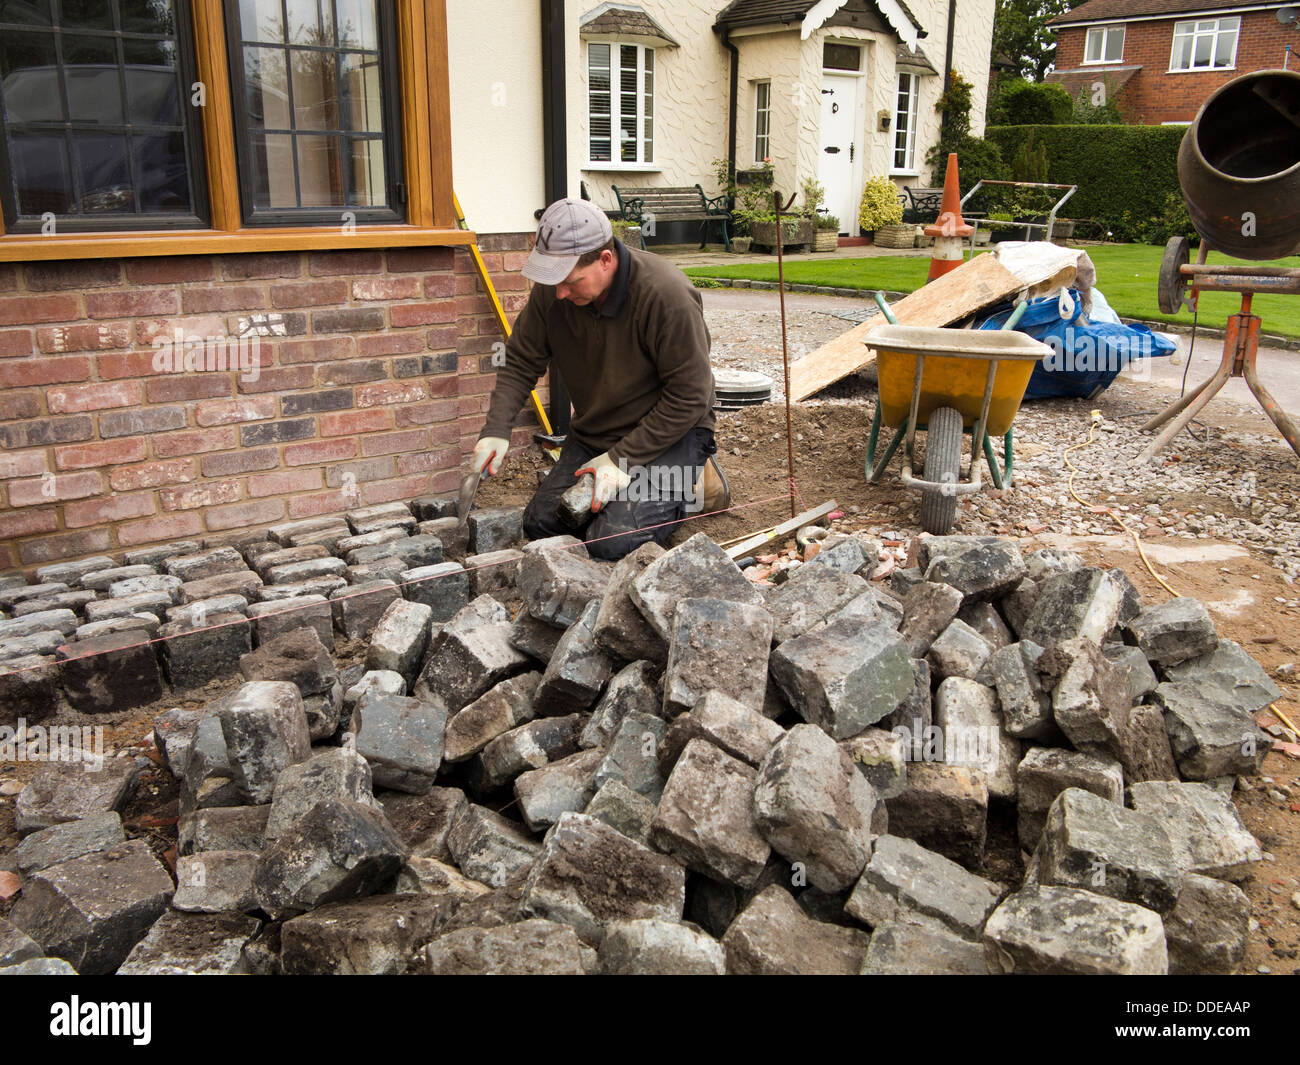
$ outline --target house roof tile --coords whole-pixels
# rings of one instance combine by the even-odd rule
[[[799,23],[814,6],[817,0],[732,0],[718,14],[715,24],[721,26],[736,26],[769,23]]]
[[[650,14],[640,7],[628,5],[611,7],[581,21],[580,29],[583,35],[608,35],[656,38],[674,45],[678,43]]]
[[[1268,0],[1252,3],[1241,0],[1088,0],[1072,10],[1049,20],[1048,25],[1055,28],[1076,24],[1104,21],[1118,21],[1135,18],[1166,15],[1171,17],[1186,14],[1228,11],[1235,9],[1287,6],[1282,2],[1273,3]]]
[[[1131,66],[1051,71],[1044,80],[1061,84],[1073,97],[1077,97],[1081,91],[1087,93],[1091,91],[1096,82],[1101,81],[1105,85],[1107,98],[1112,99],[1142,67],[1136,65]]]
[[[716,27],[733,27],[777,23],[800,23],[816,4],[817,0],[732,0],[719,13],[715,22]],[[909,21],[917,28],[919,36],[926,36],[920,22],[904,0],[894,0]],[[867,0],[866,6],[876,9],[876,5]]]
[[[896,54],[896,66],[909,68],[915,70],[919,69],[934,74],[939,73],[919,45],[915,52],[911,51],[906,44],[900,42],[897,47]]]

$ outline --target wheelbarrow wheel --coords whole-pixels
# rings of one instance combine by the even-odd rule
[[[939,408],[930,415],[927,428],[924,479],[956,487],[960,469],[963,420],[960,412],[952,408]],[[925,531],[938,535],[948,534],[956,518],[957,493],[937,488],[922,489],[921,510],[921,525]]]

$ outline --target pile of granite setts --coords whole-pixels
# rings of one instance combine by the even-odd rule
[[[872,584],[880,546],[861,537],[827,538],[818,554],[773,588],[752,584],[719,547],[700,534],[667,552],[648,544],[616,565],[594,561],[568,536],[532,543],[503,556],[405,580],[397,572],[347,585],[354,635],[368,640],[364,666],[338,671],[323,622],[283,628],[237,658],[244,685],[196,710],[170,710],[155,722],[156,748],[181,786],[176,882],[141,840],[126,841],[118,814],[124,791],[105,779],[89,798],[85,782],[55,766],[17,798],[23,892],[0,935],[0,961],[93,972],[775,973],[1230,972],[1241,962],[1250,912],[1239,883],[1262,854],[1230,802],[1236,776],[1255,773],[1271,741],[1252,716],[1280,693],[1263,671],[1188,598],[1147,606],[1122,572],[1088,567],[1067,552],[1022,553],[1015,543],[993,538],[921,538],[913,566]],[[1021,883],[1001,884],[984,875],[990,806],[1013,808],[1027,870]]]

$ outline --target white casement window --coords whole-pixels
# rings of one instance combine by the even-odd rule
[[[760,81],[755,84],[755,127],[754,160],[755,164],[762,164],[770,155],[771,89],[771,81]]]
[[[654,49],[642,45],[590,42],[588,49],[589,158],[591,163],[646,164],[654,163]]]
[[[1114,63],[1122,61],[1125,37],[1125,27],[1121,24],[1087,29],[1084,64]]]
[[[1174,27],[1170,71],[1220,70],[1234,68],[1240,25],[1239,16],[1217,19],[1177,22]]]
[[[898,82],[895,121],[895,135],[892,171],[902,173],[915,173],[916,140],[920,75],[900,71]]]

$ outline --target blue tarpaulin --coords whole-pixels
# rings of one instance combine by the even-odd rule
[[[1026,398],[1073,397],[1092,398],[1104,390],[1129,364],[1150,358],[1170,356],[1177,348],[1173,342],[1142,325],[1121,323],[1098,290],[1092,289],[1092,314],[1084,316],[1078,292],[1073,289],[1032,300],[1015,328],[1050,346],[1053,352],[1036,366],[1025,394]],[[1015,308],[1009,304],[999,308],[977,326],[981,329],[999,329]]]

